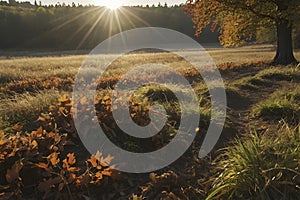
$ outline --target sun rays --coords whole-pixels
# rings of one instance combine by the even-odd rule
[[[104,6],[109,9],[111,10],[115,10],[121,7],[123,2],[120,0],[109,0],[111,1],[103,0],[105,1],[101,0],[103,1],[99,2],[99,5]]]
[[[140,27],[146,27],[150,26],[149,23],[144,20],[136,13],[131,11],[132,8],[122,7],[121,0],[109,2],[108,1],[106,6],[93,6],[89,8],[83,9],[82,11],[75,14],[67,14],[67,20],[56,19],[62,23],[59,23],[49,31],[46,34],[50,34],[54,33],[59,30],[64,30],[65,28],[70,26],[74,23],[80,23],[81,25],[70,34],[65,40],[62,44],[67,43],[76,39],[77,37],[76,45],[75,49],[79,49],[88,44],[92,40],[98,41],[95,38],[99,37],[99,43],[104,37],[107,38],[111,36],[129,29]],[[135,8],[135,11],[140,11],[139,8]]]

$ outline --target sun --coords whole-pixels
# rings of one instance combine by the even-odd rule
[[[103,6],[104,6],[110,9],[111,10],[115,10],[122,6],[122,1],[120,0],[109,0],[111,1],[106,0],[103,2]]]

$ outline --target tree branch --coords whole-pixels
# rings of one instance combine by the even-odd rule
[[[255,10],[256,9],[252,6],[249,6],[244,3],[236,2],[227,1],[221,0],[216,0],[220,3],[226,4],[224,5],[232,8],[239,8],[243,10],[252,12],[254,14],[259,17],[266,18],[273,20],[277,21],[276,20],[276,17],[275,17],[271,15],[265,14]],[[277,5],[276,0],[266,0],[266,1],[274,3]]]
[[[276,20],[276,17],[269,15],[261,13],[257,11],[255,11],[255,9],[253,7],[247,6],[248,7],[247,10],[248,10],[254,14],[260,17],[267,18],[273,20],[277,21]]]

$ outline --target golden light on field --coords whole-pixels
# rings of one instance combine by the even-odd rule
[[[115,10],[122,6],[122,1],[120,0],[109,0],[111,1],[104,0],[106,1],[102,1],[101,4],[106,7],[110,9],[111,10]]]

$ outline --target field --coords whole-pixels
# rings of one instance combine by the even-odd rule
[[[225,125],[220,140],[211,153],[203,159],[198,159],[198,153],[209,124],[211,115],[210,111],[211,102],[208,90],[199,74],[174,54],[159,52],[127,54],[114,62],[99,81],[97,95],[95,99],[98,121],[111,141],[126,150],[136,152],[153,151],[166,145],[173,139],[180,122],[180,107],[172,92],[163,87],[150,85],[143,87],[135,93],[137,97],[131,99],[130,110],[133,121],[140,125],[147,125],[149,121],[150,100],[161,104],[166,108],[168,115],[168,123],[159,134],[143,141],[123,134],[114,121],[112,114],[111,95],[115,85],[122,75],[134,66],[150,62],[167,64],[177,70],[189,81],[200,101],[199,106],[201,117],[193,144],[178,160],[166,168],[150,173],[139,174],[121,173],[109,166],[114,157],[101,156],[101,152],[90,156],[79,139],[73,122],[72,103],[81,103],[83,113],[87,109],[84,98],[79,102],[72,102],[71,98],[75,77],[86,55],[65,55],[21,56],[0,56],[0,198],[21,197],[27,199],[39,198],[50,199],[158,199],[196,199],[215,198],[219,199],[236,198],[250,198],[273,199],[280,196],[284,199],[299,199],[300,189],[300,126],[300,66],[293,65],[285,66],[275,66],[270,63],[275,54],[274,48],[270,45],[235,48],[208,48],[209,53],[218,67],[225,83],[228,105]],[[195,51],[183,52],[198,62],[202,60]],[[300,60],[300,52],[296,52],[296,58]],[[156,75],[156,79],[169,74]],[[194,110],[188,111],[193,116]]]

